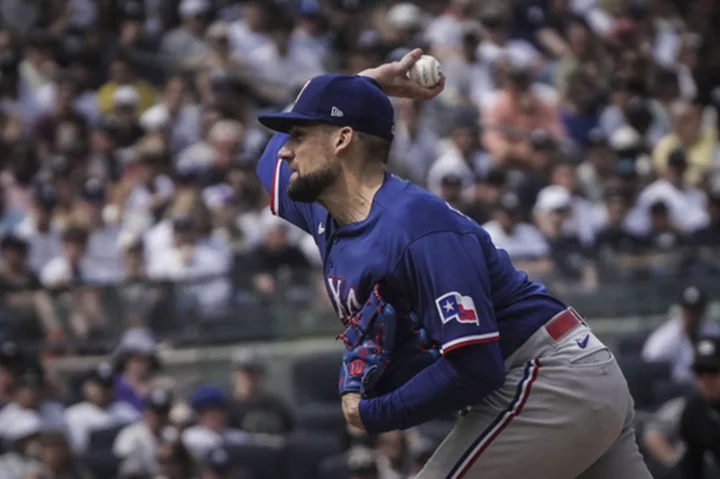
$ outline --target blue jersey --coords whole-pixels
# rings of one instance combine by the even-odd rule
[[[340,318],[355,313],[368,297],[373,285],[383,280],[396,288],[408,304],[419,316],[433,339],[441,345],[444,353],[471,344],[499,341],[502,357],[506,358],[553,316],[567,307],[549,294],[544,286],[529,280],[526,274],[515,269],[505,251],[495,248],[487,232],[475,222],[429,192],[391,174],[386,174],[384,182],[374,197],[369,215],[365,220],[344,226],[338,225],[326,209],[319,205],[294,202],[287,197],[286,191],[291,173],[286,163],[277,159],[279,151],[287,139],[287,134],[276,134],[269,143],[258,165],[258,175],[270,195],[271,211],[313,235],[323,259],[326,289]]]

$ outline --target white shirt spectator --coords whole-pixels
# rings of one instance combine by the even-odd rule
[[[693,343],[683,330],[682,319],[677,315],[665,323],[651,334],[643,347],[642,358],[649,362],[666,362],[670,364],[672,379],[678,383],[688,383],[693,381],[692,367],[694,355]],[[720,336],[720,324],[706,321],[700,325],[699,336]]]
[[[640,194],[637,199],[635,208],[638,209],[635,220],[629,225],[630,231],[636,234],[647,234],[650,229],[650,207],[655,203],[661,201],[667,204],[671,220],[685,232],[692,232],[706,225],[708,221],[706,210],[707,199],[704,192],[690,186],[680,190],[665,179],[659,179],[646,187]]]
[[[113,448],[113,453],[118,457],[122,459],[132,458],[142,465],[142,470],[152,474],[156,468],[156,459],[155,459],[158,442],[157,438],[153,434],[145,422],[139,422],[128,426],[120,431],[115,441]]]
[[[14,233],[27,241],[29,246],[28,253],[28,263],[31,270],[37,274],[54,258],[62,255],[62,246],[59,232],[53,228],[44,233],[40,233],[37,229],[34,221],[31,216],[27,216],[17,227]]]
[[[75,452],[80,453],[85,452],[90,434],[94,431],[121,425],[132,423],[138,420],[140,416],[137,410],[130,405],[124,402],[113,402],[105,409],[86,401],[74,405],[68,408],[65,412],[65,419],[67,423],[70,435],[71,444]]]
[[[113,282],[118,278],[115,273],[96,268],[96,264],[89,260],[87,255],[80,260],[79,269],[80,278],[73,278],[73,271],[67,259],[63,256],[58,256],[49,261],[42,269],[39,275],[42,285],[50,288],[62,285],[74,279],[78,279],[87,283],[109,283]]]
[[[192,145],[200,140],[201,126],[201,115],[200,108],[195,105],[185,105],[180,108],[175,117],[171,117],[165,103],[160,103],[148,109],[140,116],[139,121],[140,125],[147,130],[156,129],[161,126],[166,127],[169,131],[169,146],[170,152],[174,155],[178,154],[186,148]]]
[[[95,91],[91,90],[84,90],[73,100],[73,109],[91,124],[94,124],[100,117],[100,112],[97,101],[97,95]],[[40,87],[36,92],[36,98],[40,108],[44,111],[50,111],[53,107],[55,103],[57,94],[57,85],[54,83],[49,83]]]
[[[477,52],[479,60],[487,65],[493,64],[499,60],[505,58],[509,59],[512,64],[530,66],[540,60],[541,56],[535,47],[523,40],[513,39],[515,40],[509,40],[503,45],[499,45],[488,40],[484,40],[478,45]]]
[[[201,461],[206,457],[210,450],[223,445],[228,446],[232,446],[246,444],[252,440],[250,435],[244,431],[228,428],[224,431],[222,435],[205,427],[200,425],[196,425],[188,428],[182,433],[182,442],[195,459]]]
[[[177,248],[173,247],[161,251],[148,267],[148,274],[151,279],[177,281],[191,281],[186,286],[182,286],[185,298],[194,302],[204,313],[212,315],[223,311],[231,294],[231,288],[228,278],[225,276],[230,266],[227,255],[220,252],[215,248],[201,244],[195,244],[188,260],[183,260],[183,253]],[[192,280],[200,280],[193,284]]]
[[[412,181],[423,186],[426,181],[429,169],[437,157],[437,146],[439,139],[438,133],[432,128],[426,125],[420,124],[414,137],[410,136],[408,129],[403,123],[396,124],[396,133],[391,146],[391,155],[396,162],[403,167],[404,171],[408,172]]]
[[[255,49],[248,55],[246,60],[249,69],[262,79],[291,87],[300,86],[312,78],[323,73],[322,59],[311,50],[290,44],[285,55],[281,55],[274,43],[269,43]]]
[[[461,178],[463,183],[463,187],[467,189],[473,186],[476,176],[484,174],[489,169],[491,160],[490,156],[486,152],[480,151],[474,152],[472,159],[472,166],[467,163],[457,148],[450,146],[433,164],[430,168],[427,181],[428,189],[435,194],[439,194],[442,180],[446,175],[455,175]]]
[[[493,242],[497,248],[505,250],[511,259],[534,259],[547,256],[549,253],[549,247],[545,239],[539,230],[529,223],[520,223],[516,225],[511,233],[505,232],[496,221],[492,220],[482,226],[490,235]]]
[[[239,54],[241,58],[246,58],[255,50],[266,46],[271,43],[270,38],[264,33],[251,31],[241,19],[229,25],[228,30],[228,38],[230,47],[233,53]]]
[[[94,230],[89,237],[86,257],[89,263],[89,267],[93,269],[96,276],[103,278],[108,278],[108,281],[115,281],[122,277],[122,266],[119,253],[118,244],[118,240],[121,230],[120,226],[116,225],[109,225],[102,228]]]
[[[153,196],[153,194],[145,184],[140,184],[133,189],[126,201],[125,207],[126,211],[147,211],[149,208],[149,203]],[[175,191],[173,182],[167,175],[158,175],[152,182],[155,193],[165,198],[171,198]]]
[[[12,424],[29,419],[34,420],[39,420],[41,430],[68,431],[64,416],[64,411],[63,407],[60,403],[53,401],[44,401],[37,410],[24,409],[14,402],[7,405],[0,412],[0,437],[4,438],[6,431],[12,430]]]
[[[544,188],[539,192],[535,206],[535,211],[541,211],[548,212],[561,207],[569,207],[571,215],[564,221],[563,230],[566,233],[577,236],[580,241],[585,245],[591,245],[594,239],[597,227],[599,222],[596,211],[592,204],[583,197],[576,195],[571,195],[564,187],[557,185],[551,185]]]

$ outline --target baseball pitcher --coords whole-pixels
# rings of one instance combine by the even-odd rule
[[[580,315],[512,266],[507,254],[494,246],[488,234],[480,226],[432,194],[385,171],[394,130],[394,111],[387,94],[427,100],[442,91],[442,83],[433,89],[422,88],[407,78],[407,72],[423,52],[415,50],[401,60],[355,75],[322,75],[308,81],[289,112],[259,117],[259,122],[278,133],[271,139],[258,165],[257,173],[270,195],[271,211],[313,235],[322,256],[327,290],[346,329],[339,337],[346,343],[338,386],[346,419],[351,426],[372,433],[409,428],[454,411],[463,411],[459,421],[417,477],[421,479],[457,478],[488,479],[651,479],[634,440],[633,405],[625,380],[611,352],[596,338]]]

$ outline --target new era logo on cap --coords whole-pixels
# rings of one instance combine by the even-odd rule
[[[389,99],[376,83],[370,78],[354,75],[321,75],[310,80],[301,90],[290,112],[259,116],[260,123],[273,130],[287,133],[297,124],[318,122],[350,127],[355,130],[383,138],[391,142],[394,134],[394,110]]]

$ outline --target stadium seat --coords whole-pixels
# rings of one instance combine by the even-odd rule
[[[342,410],[341,404],[336,401],[331,402],[323,402],[307,404],[296,409],[295,416],[298,431],[309,432],[316,432],[329,433],[337,435],[344,436],[346,428],[346,422]]]
[[[630,356],[618,356],[617,359],[628,383],[629,388],[635,402],[635,407],[639,409],[652,410],[656,409],[661,403],[660,398],[657,397],[657,388],[659,384],[670,381],[670,369],[668,364],[664,363],[649,363],[645,361],[640,357],[636,355]]]
[[[228,451],[229,455],[232,459],[234,466],[248,472],[253,479],[273,479],[284,476],[279,474],[281,466],[282,450],[262,445],[242,445],[240,446],[228,447]]]
[[[285,471],[281,477],[285,479],[315,479],[322,477],[320,473],[320,464],[324,459],[341,454],[342,450],[339,440],[334,435],[318,433],[296,433],[289,438],[286,444],[283,455]]]
[[[644,345],[649,335],[648,331],[647,332],[636,333],[624,335],[618,338],[616,347],[614,351],[616,355],[629,356],[637,355],[641,354]]]
[[[99,452],[103,452],[112,451],[115,440],[119,433],[127,425],[119,425],[108,428],[91,431],[88,443],[92,451]]]
[[[338,377],[341,364],[341,354],[337,351],[323,351],[325,352],[312,353],[297,359],[293,367],[292,376],[295,402],[299,405],[322,402],[339,402],[337,386]]]

